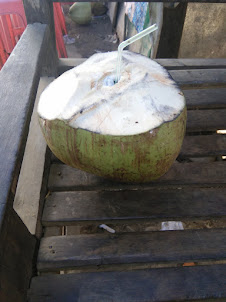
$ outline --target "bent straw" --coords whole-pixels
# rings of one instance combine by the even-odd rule
[[[158,29],[158,26],[155,24],[151,26],[144,30],[132,37],[120,43],[118,47],[118,54],[117,67],[116,82],[118,82],[120,80],[121,70],[122,52],[125,47],[134,42],[153,32]]]

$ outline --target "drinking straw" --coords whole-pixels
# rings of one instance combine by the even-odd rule
[[[123,49],[130,44],[136,41],[153,32],[158,29],[158,26],[155,24],[151,26],[144,30],[132,37],[120,43],[118,47],[118,55],[117,66],[116,83],[120,80],[121,73],[121,69],[122,53]]]

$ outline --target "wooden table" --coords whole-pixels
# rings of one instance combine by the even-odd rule
[[[64,165],[51,154],[51,163],[49,167],[48,188],[42,219],[44,234],[40,244],[37,261],[38,276],[33,277],[28,295],[30,302],[61,302],[83,301],[102,302],[201,301],[226,301],[226,159],[226,134],[218,134],[217,130],[226,128],[226,60],[157,60],[166,67],[177,83],[181,86],[186,98],[188,111],[187,132],[180,155],[167,174],[157,181],[147,184],[123,184],[111,182]],[[183,223],[184,230],[161,231],[162,223],[168,221],[179,221]],[[60,60],[59,74],[77,64],[77,60]],[[114,235],[98,227],[103,223],[115,230]]]

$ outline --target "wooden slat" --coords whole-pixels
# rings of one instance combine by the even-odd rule
[[[166,68],[170,70],[174,70],[193,69],[202,69],[221,68],[226,68],[226,59],[222,58],[206,59],[200,59],[202,58],[196,59],[190,59],[186,58],[172,59],[169,58],[165,59],[156,59],[155,61],[157,62]]]
[[[169,220],[176,219],[204,217],[204,218],[215,217],[221,217],[226,216],[226,189],[193,189],[157,190],[135,191],[114,191],[84,192],[54,192],[48,197],[46,201],[42,219],[42,223],[46,226],[51,225],[66,225],[83,221],[103,222],[104,221],[140,219],[165,219]]]
[[[214,265],[210,266],[206,266],[171,268],[161,269],[139,270],[127,272],[109,272],[95,273],[73,274],[45,276],[33,278],[28,300],[30,302],[50,302],[48,301],[61,302],[83,301],[90,302],[156,302],[189,301],[207,299],[222,298],[224,302],[226,298],[226,289],[225,285],[226,275],[226,265]]]
[[[190,110],[188,111],[187,120],[187,124],[186,128],[187,132],[208,131],[215,131],[221,129],[226,129],[226,109],[217,109],[213,110],[209,109],[211,110]]]
[[[180,154],[180,158],[193,157],[204,157],[222,155],[226,155],[226,135],[199,135],[195,136],[185,136],[181,150]]]
[[[224,185],[226,182],[226,162],[212,162],[204,164],[200,163],[187,163],[179,164],[175,163],[169,171],[155,183],[172,184],[213,184]]]
[[[218,185],[225,186],[226,182],[226,164],[223,160],[222,162],[200,163],[179,163],[175,162],[168,172],[158,180],[147,184],[140,184],[132,185],[113,182],[102,178],[79,170],[62,164],[52,164],[50,171],[49,184],[49,189],[52,191],[65,191],[78,190],[109,189],[121,189],[132,188],[141,189],[159,186],[171,186],[196,185],[211,186]]]
[[[184,88],[189,87],[207,87],[222,86],[226,87],[226,69],[195,69],[193,70],[173,70],[169,71],[170,74],[180,87]]]
[[[60,236],[46,237],[41,240],[37,263],[38,271],[52,271],[62,269],[67,269],[89,265],[106,265],[115,264],[146,263],[173,262],[181,263],[186,262],[191,262],[203,260],[219,260],[226,259],[226,229],[210,229],[206,230],[168,231],[136,233],[102,234],[81,235],[73,236]]]
[[[37,112],[37,107],[40,96],[44,89],[53,81],[53,77],[41,77],[38,89],[35,103],[30,125],[29,127],[29,131],[23,160],[19,178],[16,192],[13,206],[16,211],[32,235],[40,236],[39,224],[40,218],[40,212],[42,211],[43,197],[42,186],[43,186],[43,175],[45,167],[46,149],[46,143],[39,124]]]
[[[13,179],[18,177],[19,169],[24,150],[28,129],[30,119],[35,96],[39,81],[40,70],[42,65],[41,57],[47,43],[49,32],[47,25],[37,23],[32,25],[28,25],[23,35],[4,66],[1,71],[0,76],[0,130],[1,128],[0,137],[1,144],[0,161],[1,170],[0,177],[0,204],[6,204],[9,195],[15,188],[10,191]],[[5,206],[0,210],[5,211]],[[1,219],[0,225],[3,223]]]
[[[226,88],[218,88],[216,89],[195,89],[183,90],[184,95],[186,100],[186,104],[188,109],[207,109],[222,108],[226,108]]]

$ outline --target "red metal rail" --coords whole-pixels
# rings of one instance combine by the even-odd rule
[[[23,5],[22,0],[0,0],[0,70],[11,53],[16,44],[20,38],[27,25],[27,23]],[[63,35],[67,35],[67,31],[64,17],[60,3],[53,3],[54,11],[55,32],[56,38],[56,45],[59,57],[67,58],[67,54],[66,49],[64,44]]]

